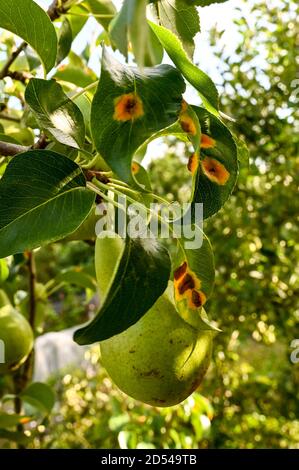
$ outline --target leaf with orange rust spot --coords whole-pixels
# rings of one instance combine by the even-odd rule
[[[178,119],[181,108],[182,94],[185,89],[185,84],[180,72],[170,65],[162,65],[152,68],[144,68],[142,73],[136,68],[126,66],[121,64],[108,54],[104,48],[103,54],[101,75],[96,93],[93,100],[91,114],[91,130],[95,147],[111,168],[122,180],[130,184],[137,184],[131,170],[131,163],[134,155],[140,146],[155,134],[175,123]]]
[[[211,294],[213,289],[214,279],[215,274],[213,252],[209,240],[198,226],[193,225],[190,229],[194,233],[193,237],[186,238],[187,232],[184,231],[183,237],[179,239],[178,248],[176,254],[172,257],[174,286],[174,298],[178,311],[184,320],[196,327],[203,329],[216,329],[207,320],[202,307]],[[190,239],[194,240],[193,246],[187,243]],[[187,230],[185,225],[184,230]]]
[[[195,152],[197,152],[199,149],[201,141],[201,127],[197,115],[191,106],[183,100],[181,107],[181,111],[179,119],[179,122],[183,131],[186,133],[188,138],[192,144]]]
[[[193,177],[193,187],[192,202],[193,208],[195,203],[203,203],[203,215],[204,219],[209,217],[218,212],[228,199],[235,185],[238,174],[238,161],[237,148],[233,136],[225,125],[215,116],[203,108],[193,106],[193,109],[197,116],[202,130],[201,138],[200,159],[196,171],[192,171]],[[191,167],[192,161],[189,165]]]

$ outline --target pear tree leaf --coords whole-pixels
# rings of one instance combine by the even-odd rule
[[[88,10],[94,15],[103,15],[103,17],[97,16],[95,16],[95,18],[107,32],[110,23],[113,17],[117,12],[116,8],[111,0],[86,0],[85,4]],[[108,15],[106,16],[108,17],[104,17],[104,15]],[[112,17],[107,16],[109,15]]]
[[[237,147],[238,159],[240,166],[248,167],[249,163],[250,152],[247,145],[244,140],[238,137],[234,134],[233,133],[233,137]]]
[[[170,65],[162,65],[152,68],[146,68],[141,72],[137,69],[122,65],[103,51],[102,70],[98,87],[93,100],[91,112],[91,130],[95,147],[111,168],[120,178],[129,183],[134,181],[131,171],[131,162],[135,152],[149,137],[177,121],[180,110],[185,84],[179,72]]]
[[[188,4],[183,0],[159,0],[155,5],[154,13],[157,13],[157,19],[161,25],[173,32],[178,37],[182,44],[184,49],[191,59],[193,56],[195,47],[194,42],[194,37],[200,30],[200,25],[199,16],[193,1]]]
[[[86,188],[86,180],[79,166],[65,156],[46,150],[32,150],[16,156],[10,161],[3,176],[0,181],[0,259],[12,254],[20,253],[63,238],[77,229],[88,215],[94,202],[95,197],[93,193]]]
[[[95,73],[87,66],[83,67],[75,65],[68,64],[64,64],[59,66],[56,72],[53,77],[55,79],[74,84],[79,87],[83,88],[89,85],[97,80]]]
[[[58,42],[58,50],[57,54],[56,65],[63,61],[67,56],[69,53],[71,49],[73,38],[73,36],[71,24],[67,17],[65,17],[62,23],[59,31]]]
[[[30,418],[25,417],[27,416],[22,416],[18,414],[0,412],[0,429],[4,429],[13,427],[19,424],[20,424],[26,420],[30,421]]]
[[[223,3],[227,1],[228,0],[184,0],[186,4],[193,5],[195,5],[203,7],[208,6],[215,3]]]
[[[55,395],[51,387],[44,383],[37,382],[32,383],[24,390],[19,395],[23,401],[27,403],[36,408],[44,414],[48,415],[52,410],[55,403]]]
[[[112,42],[125,57],[128,58],[128,44],[131,44],[133,53],[137,64],[142,68],[144,65],[149,66],[160,63],[163,57],[163,49],[157,40],[147,23],[146,10],[148,0],[125,0],[120,11],[111,22],[109,30],[109,34]]]
[[[27,446],[33,436],[30,438],[27,436],[22,432],[16,431],[9,431],[4,429],[0,429],[0,439],[2,439],[15,442],[23,446]]]
[[[64,16],[65,17],[67,18],[71,26],[73,41],[80,32],[86,23],[88,19],[88,14],[89,12],[87,8],[81,4],[75,4],[68,10]]]
[[[238,161],[237,148],[233,136],[225,125],[215,116],[203,108],[192,106],[199,120],[201,127],[201,145],[200,154],[196,153],[191,156],[192,161],[188,166],[193,176],[192,205],[196,203],[203,203],[203,219],[207,218],[215,214],[225,203],[229,197],[235,185],[238,174]]]
[[[25,95],[25,99],[31,110],[41,127],[48,131],[55,140],[65,145],[79,149],[83,146],[85,137],[85,125],[83,116],[80,110],[74,102],[67,97],[62,88],[55,80],[46,80],[34,78],[29,81],[26,88]]]
[[[178,69],[179,69],[188,82],[196,88],[206,108],[213,114],[218,115],[218,93],[216,87],[210,77],[206,74],[190,61],[179,39],[169,30],[164,27],[149,21],[151,27],[157,36],[169,56]]]
[[[95,292],[96,288],[96,283],[93,277],[82,269],[70,268],[63,271],[56,276],[54,280],[56,284],[65,283],[72,284],[85,289],[89,289]]]
[[[215,276],[215,272],[213,252],[209,240],[198,225],[184,225],[184,230],[183,235],[178,240],[178,247],[172,258],[174,277],[174,300],[179,313],[188,322],[201,329],[216,329],[208,321],[202,308],[205,303],[212,293]]]
[[[57,49],[57,37],[55,29],[49,17],[45,11],[32,0],[23,0],[19,1],[13,0],[0,0],[0,27],[9,31],[17,35],[29,44],[38,54],[41,59],[47,73],[54,67],[56,61]]]
[[[99,312],[95,318],[87,325],[75,332],[74,339],[79,345],[89,344],[107,339],[124,331],[135,323],[147,312],[166,289],[170,273],[170,260],[168,252],[163,246],[159,240],[153,239],[133,239],[128,237],[125,242],[125,246],[118,264],[114,277],[111,281],[109,291]]]
[[[9,268],[6,259],[0,259],[0,283],[6,281],[9,275]]]

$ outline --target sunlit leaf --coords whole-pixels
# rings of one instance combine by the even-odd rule
[[[85,126],[84,119],[80,110],[67,96],[63,91],[61,86],[54,80],[45,80],[32,78],[27,86],[25,93],[25,97],[26,101],[41,127],[47,130],[58,142],[75,148],[79,148],[83,146],[85,137]]]
[[[102,63],[102,71],[98,87],[92,104],[91,119],[91,129],[95,145],[98,151],[116,174],[126,182],[134,181],[131,171],[131,161],[136,150],[152,135],[162,129],[171,125],[177,120],[181,105],[182,95],[185,89],[185,84],[179,72],[169,65],[161,65],[154,68],[145,68],[141,74],[138,69],[122,65],[104,51]]]
[[[13,0],[0,0],[0,27],[8,30],[18,35],[25,41],[30,44],[33,49],[38,53],[43,63],[45,69],[48,73],[54,66],[56,61],[57,47],[57,38],[55,29],[49,17],[44,10],[40,7],[32,0],[23,0],[19,1]]]
[[[192,58],[195,46],[194,43],[194,37],[200,30],[199,14],[194,6],[193,7],[194,2],[190,2],[187,6],[185,0],[160,0],[154,4],[153,10],[157,15],[157,19],[161,25],[173,32],[180,40],[187,54]]]
[[[190,83],[197,89],[206,108],[211,112],[218,115],[218,92],[212,80],[201,70],[191,62],[186,54],[180,41],[172,32],[165,28],[152,22],[148,22],[157,36],[167,53],[176,66]]]
[[[203,203],[203,217],[206,218],[216,213],[225,203],[229,197],[235,185],[238,173],[238,167],[237,148],[232,135],[226,126],[216,117],[203,108],[192,106],[197,115],[201,126],[201,141],[200,158],[198,153],[192,154],[190,164],[188,165],[193,177],[193,188],[192,203]]]
[[[105,30],[108,30],[109,25],[113,17],[117,12],[116,8],[111,0],[86,0],[86,2],[85,3],[89,11],[93,14],[99,16],[95,16],[95,19],[103,26]],[[107,17],[104,16],[107,15]]]

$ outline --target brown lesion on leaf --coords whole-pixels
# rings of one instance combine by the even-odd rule
[[[188,107],[188,103],[183,99],[182,98],[181,107],[181,113],[185,113],[187,111]]]
[[[206,298],[205,294],[201,291],[198,291],[194,289],[191,294],[191,308],[199,308],[204,305],[205,301],[206,303]]]
[[[217,160],[209,157],[205,157],[201,162],[202,169],[204,174],[206,175],[209,180],[219,185],[225,185],[227,182],[230,176],[230,174],[223,164],[221,163]]]
[[[183,295],[186,291],[194,288],[195,286],[195,282],[192,276],[188,273],[186,273],[182,279],[178,284],[178,286],[177,288],[180,295]]]
[[[190,270],[186,261],[184,261],[174,272],[174,285],[175,297],[177,301],[186,300],[189,308],[194,309],[202,307],[206,301],[206,296],[201,290],[201,282],[195,274]]]
[[[181,278],[185,273],[187,269],[187,265],[186,261],[174,271],[174,279],[177,280]]]
[[[139,96],[134,92],[130,93],[124,94],[118,97],[114,101],[114,112],[113,119],[119,121],[132,121],[142,117],[144,114],[143,103]]]
[[[196,172],[199,164],[199,160],[198,153],[194,152],[189,158],[187,166],[188,170],[193,174]]]
[[[201,148],[207,149],[215,147],[216,143],[216,141],[211,137],[206,134],[201,134]]]

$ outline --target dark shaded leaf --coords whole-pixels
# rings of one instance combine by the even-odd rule
[[[86,326],[76,331],[73,339],[79,344],[90,344],[97,341],[101,341],[120,333],[136,323],[151,307],[166,289],[170,273],[170,262],[168,251],[162,246],[158,240],[148,239],[131,239],[127,238],[123,253],[111,283],[109,291],[106,296],[103,306],[97,316]],[[115,263],[116,260],[111,259],[111,263]]]
[[[0,257],[4,258],[9,255],[22,252],[55,241],[64,237],[76,230],[87,216],[91,208],[95,198],[93,193],[85,188],[85,179],[79,166],[64,156],[47,150],[36,150],[27,152],[14,157],[7,167],[4,175],[0,181]]]

